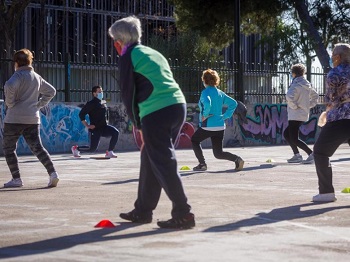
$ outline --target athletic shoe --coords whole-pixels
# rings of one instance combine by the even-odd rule
[[[315,202],[334,202],[338,199],[335,197],[335,193],[327,193],[325,194],[320,194],[313,196],[312,201]]]
[[[286,161],[289,163],[301,163],[303,161],[303,157],[299,154],[298,154],[296,155],[295,155],[291,158]]]
[[[78,149],[78,146],[76,145],[74,146],[72,146],[71,149],[72,153],[74,157],[81,157],[80,152]]]
[[[50,174],[50,176],[48,186],[48,187],[52,188],[50,187],[56,187],[59,181],[58,173],[56,172],[54,172]]]
[[[302,161],[302,164],[313,164],[314,162],[314,156],[312,152],[308,157],[307,159]]]
[[[239,156],[235,162],[235,170],[239,171],[243,169],[244,163],[243,159],[240,157]]]
[[[151,223],[152,221],[152,216],[147,216],[143,217],[136,214],[134,210],[127,213],[120,213],[119,217],[125,220],[130,221],[134,223],[138,223],[142,224]]]
[[[206,171],[207,169],[207,165],[205,164],[201,164],[197,165],[197,166],[193,168],[193,171]]]
[[[23,182],[22,182],[21,178],[15,178],[17,179],[13,179],[8,182],[4,184],[4,188],[8,188],[21,187],[23,186]]]
[[[169,220],[165,221],[158,221],[157,224],[160,228],[175,229],[189,229],[195,227],[195,219],[194,214],[190,213],[188,213],[188,214],[181,218],[173,218]]]
[[[112,151],[106,151],[106,153],[105,157],[108,158],[117,158],[117,155]]]

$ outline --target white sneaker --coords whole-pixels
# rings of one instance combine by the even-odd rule
[[[312,152],[308,157],[307,159],[302,161],[302,164],[313,164],[314,162],[314,156]]]
[[[74,157],[81,157],[80,152],[78,149],[78,146],[76,145],[74,146],[72,146],[71,149],[72,153]]]
[[[48,182],[48,187],[56,187],[59,181],[58,173],[56,172],[54,172],[50,174],[49,183]]]
[[[105,157],[108,158],[117,158],[117,155],[112,151],[106,151],[106,153]]]
[[[299,154],[294,155],[292,158],[291,158],[286,161],[289,163],[301,163],[303,161],[303,157]]]
[[[335,193],[327,193],[325,194],[320,194],[313,196],[312,201],[315,202],[334,202],[338,199],[335,197]]]
[[[21,187],[23,186],[23,182],[22,182],[21,178],[15,178],[17,179],[13,179],[8,182],[4,184],[4,188],[8,188]]]

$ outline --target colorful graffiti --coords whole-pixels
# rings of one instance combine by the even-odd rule
[[[258,104],[253,106],[248,106],[247,122],[246,124],[239,122],[236,115],[227,120],[224,141],[225,146],[230,147],[256,145],[285,144],[286,142],[283,136],[283,131],[288,126],[287,113],[287,109],[285,104]],[[88,143],[88,132],[82,124],[79,118],[79,113],[83,104],[78,104],[50,103],[49,105],[41,109],[41,137],[44,145],[50,153],[65,153],[69,152],[72,145],[76,144],[83,145]],[[120,136],[117,146],[117,150],[132,150],[137,149],[137,133],[133,132],[133,126],[126,113],[123,105],[120,103],[109,106],[109,124],[117,127],[120,132]],[[188,104],[186,123],[176,144],[177,148],[191,148],[191,137],[198,125],[198,120],[199,110],[197,104]],[[319,114],[325,110],[324,105],[318,105],[310,110],[310,119],[300,127],[300,137],[305,141],[309,143],[313,143],[317,137],[320,130],[317,126],[317,121]],[[0,140],[2,140],[3,134],[3,121],[5,114],[4,106],[1,102],[0,111]],[[18,144],[18,153],[31,153],[22,137]],[[101,139],[100,150],[104,149],[108,145],[109,139]],[[211,145],[210,139],[203,141],[202,146],[207,147]]]
[[[253,115],[248,116],[248,124],[240,124],[240,128],[242,135],[242,137],[245,141],[245,143],[260,144],[282,144],[286,143],[286,142],[283,136],[283,132],[288,125],[287,106],[283,104],[263,105],[257,104],[254,108]],[[307,142],[315,142],[316,135],[317,131],[317,116],[314,116],[313,111],[311,114],[310,119],[306,122],[300,127],[300,135],[301,139]]]
[[[82,143],[86,144],[88,141],[88,134],[85,128],[79,118],[80,107],[56,103],[50,103],[40,110],[41,116],[41,125],[40,132],[42,141],[45,148],[51,153],[69,152],[71,146],[78,143]],[[25,153],[29,153],[30,150],[22,137],[21,137],[18,143],[18,152]]]

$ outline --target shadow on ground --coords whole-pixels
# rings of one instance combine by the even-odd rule
[[[104,228],[78,234],[59,237],[30,243],[6,247],[0,248],[0,258],[13,258],[46,253],[68,249],[78,245],[107,241],[141,237],[167,233],[172,231],[161,229],[156,229],[144,232],[138,232],[126,234],[120,234],[116,235],[114,234],[133,227],[139,226],[142,224],[126,223],[119,223],[121,224],[113,228]]]
[[[203,232],[217,232],[234,231],[239,229],[243,227],[250,227],[254,226],[270,224],[285,221],[315,216],[329,212],[334,210],[345,209],[349,209],[350,205],[344,206],[335,206],[323,208],[312,209],[302,210],[302,208],[324,205],[325,204],[309,203],[273,209],[270,213],[258,213],[253,217],[235,222],[218,226],[211,227],[204,230]]]

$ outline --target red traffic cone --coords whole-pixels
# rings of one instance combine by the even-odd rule
[[[97,224],[96,223],[95,228],[111,228],[116,226],[109,220],[102,220]]]

